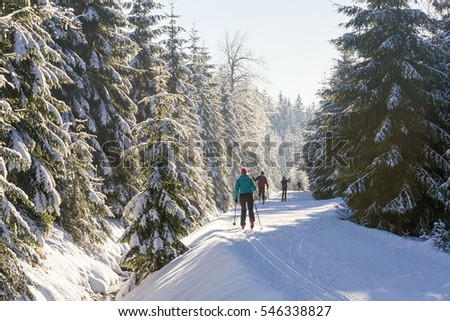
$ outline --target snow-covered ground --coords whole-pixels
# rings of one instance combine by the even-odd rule
[[[160,270],[152,274],[122,300],[189,300],[212,301],[228,300],[232,301],[247,300],[299,300],[450,300],[450,255],[440,252],[428,241],[400,237],[384,231],[365,228],[342,219],[335,207],[340,200],[315,201],[309,192],[289,192],[287,203],[275,199],[258,206],[260,225],[257,219],[254,233],[238,231],[233,225],[234,211],[223,215],[189,236],[183,241],[192,249]]]
[[[153,273],[129,294],[117,298],[124,300],[147,300],[170,301],[174,300],[227,301],[253,300],[258,301],[289,300],[301,301],[308,300],[450,300],[450,255],[439,251],[431,242],[401,237],[382,231],[365,228],[342,219],[336,209],[339,200],[315,201],[309,192],[289,192],[287,202],[280,202],[279,198],[270,200],[263,205],[257,205],[260,220],[256,220],[254,232],[243,232],[233,225],[234,210],[221,216],[183,240],[191,249],[159,271]],[[112,299],[126,276],[120,269],[117,262],[126,250],[125,246],[114,242],[123,232],[123,228],[111,221],[112,236],[104,245],[88,252],[77,247],[66,233],[55,227],[43,248],[41,266],[33,267],[23,264],[27,275],[36,285],[31,289],[38,300],[78,301],[105,299],[104,294],[111,293],[107,299]],[[239,224],[239,207],[235,221]]]
[[[104,244],[95,246],[90,249],[83,250],[74,243],[72,237],[56,225],[46,240],[42,249],[42,258],[40,266],[31,266],[25,263],[22,264],[27,275],[35,285],[30,288],[37,301],[72,301],[101,300],[108,292],[117,291],[114,287],[119,287],[127,276],[120,268],[118,263],[127,247],[115,242],[124,231],[115,220],[109,220],[108,225],[111,230],[111,235]]]

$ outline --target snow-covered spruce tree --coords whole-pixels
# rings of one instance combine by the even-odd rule
[[[183,152],[183,148],[190,132],[179,120],[173,117],[177,107],[185,100],[183,95],[169,93],[165,91],[167,80],[169,76],[164,69],[159,69],[154,80],[157,91],[156,95],[144,99],[143,103],[150,105],[150,118],[136,125],[134,129],[136,138],[140,143],[133,148],[145,156],[146,160],[142,165],[141,174],[147,176],[141,190],[126,206],[124,215],[132,221],[121,240],[130,243],[130,249],[123,259],[121,265],[125,268],[135,271],[138,283],[148,274],[159,269],[187,250],[186,246],[179,240],[194,226],[200,214],[189,201],[194,191],[189,187],[195,184],[185,172],[180,170],[179,165],[187,161]]]
[[[175,8],[173,3],[171,3],[170,11],[167,15],[168,20],[168,24],[165,28],[166,32],[166,39],[163,41],[165,52],[162,56],[163,60],[165,61],[169,77],[166,84],[168,93],[185,95],[192,89],[192,85],[188,82],[193,72],[186,66],[189,60],[189,56],[185,49],[185,45],[187,40],[182,37],[182,33],[185,32],[184,28],[178,25],[179,16],[175,12]],[[193,109],[193,102],[188,107]]]
[[[205,180],[203,184],[206,192],[206,197],[214,199],[208,203],[213,204],[222,211],[226,211],[231,203],[231,193],[229,181],[231,174],[229,169],[226,165],[226,159],[224,139],[224,130],[225,126],[222,116],[219,111],[219,102],[216,97],[217,93],[216,89],[217,85],[213,80],[212,69],[215,67],[209,62],[211,58],[206,48],[199,45],[198,31],[193,27],[190,34],[190,43],[189,48],[190,60],[187,66],[192,72],[189,82],[193,85],[192,90],[189,94],[195,105],[195,112],[200,120],[201,128],[201,132],[200,137],[203,143],[203,160],[206,172],[211,182]]]
[[[439,29],[438,33],[434,38],[435,44],[442,46],[444,51],[447,53],[446,57],[447,70],[450,70],[450,3],[445,1],[434,1],[433,3],[436,9],[439,14],[440,19],[438,23]],[[450,93],[446,93],[450,95],[450,94]]]
[[[18,259],[27,261],[32,264],[38,263],[39,259],[36,249],[43,242],[42,234],[50,229],[51,224],[60,214],[61,197],[56,185],[56,180],[64,175],[65,161],[69,153],[68,145],[70,136],[61,118],[61,113],[67,110],[66,105],[52,96],[51,90],[70,80],[67,76],[57,65],[61,58],[58,52],[49,47],[47,43],[51,41],[51,36],[42,27],[43,20],[52,15],[53,8],[48,6],[38,6],[33,8],[25,7],[0,18],[0,28],[2,35],[2,51],[0,71],[1,102],[0,141],[0,196],[1,200],[0,225],[0,239],[2,255],[2,269],[5,268],[1,294],[10,299],[28,299],[32,298],[26,287],[26,278],[22,278],[21,268],[17,266]]]
[[[162,5],[155,1],[150,1],[134,0],[125,2],[125,7],[129,11],[128,18],[132,29],[129,36],[135,42],[138,47],[137,52],[130,62],[132,69],[130,73],[130,80],[132,87],[130,96],[136,104],[144,98],[155,94],[154,77],[153,70],[158,66],[162,66],[162,62],[160,56],[165,52],[159,41],[161,36],[164,32],[163,28],[160,24],[166,17],[165,15],[156,13],[156,11],[161,9]],[[137,123],[146,120],[149,116],[148,104],[144,106],[139,106],[137,116]]]
[[[333,132],[326,125],[325,115],[329,109],[335,109],[336,105],[332,103],[328,104],[323,104],[315,120],[311,123],[314,128],[307,136],[308,141],[303,149],[303,163],[308,174],[309,182],[309,187],[312,192],[312,196],[316,199],[328,199],[333,198],[339,195],[338,192],[337,179],[340,172],[340,165],[328,159],[327,150],[327,140],[332,142]]]
[[[449,81],[444,64],[446,53],[427,38],[427,31],[433,27],[433,21],[422,11],[410,8],[406,0],[367,0],[363,6],[340,6],[338,11],[351,17],[345,26],[353,30],[333,41],[339,50],[354,57],[345,81],[345,86],[335,89],[333,100],[341,104],[344,110],[336,115],[333,122],[339,126],[339,134],[350,141],[345,151],[351,165],[339,175],[339,183],[345,190],[343,194],[353,213],[353,219],[363,224],[402,233],[418,235],[421,229],[431,229],[430,225],[439,218],[448,219],[448,212],[445,205],[446,199],[439,187],[448,180],[450,164],[443,154],[449,149],[449,104],[444,94]]]
[[[332,140],[332,136],[327,137],[325,133],[319,131],[314,133],[308,137],[309,140],[304,149],[305,167],[308,174],[309,182],[309,187],[312,192],[313,197],[316,199],[330,199],[339,196],[337,182],[340,171],[340,167],[338,164],[331,162],[327,162],[326,141],[327,139]]]
[[[304,162],[304,158],[302,158],[304,147],[307,140],[307,136],[309,132],[308,127],[308,121],[302,99],[298,94],[292,106],[292,138],[294,147],[294,160],[295,166],[293,176],[295,179],[296,189],[298,188],[304,191],[308,190],[309,183],[307,169]],[[297,183],[300,183],[300,188],[299,188]]]
[[[342,167],[348,166],[347,161],[340,152],[345,146],[346,140],[342,133],[346,130],[341,128],[342,124],[338,122],[339,116],[344,110],[343,106],[347,103],[346,98],[342,93],[346,88],[347,84],[346,79],[352,68],[352,62],[345,56],[339,60],[333,70],[333,74],[323,88],[319,93],[321,98],[319,110],[315,113],[315,117],[308,122],[308,142],[304,149],[304,162],[306,166],[309,178],[311,191],[313,191],[313,197],[317,199],[327,199],[340,196],[343,191],[339,192],[338,179]],[[332,150],[337,150],[337,154]]]
[[[303,101],[300,95],[297,95],[297,96],[293,105],[293,116],[294,130],[295,132],[302,131],[306,130],[306,129],[308,122],[305,111],[305,107],[303,103]]]
[[[184,125],[189,134],[179,137],[188,140],[183,142],[185,157],[183,163],[177,163],[178,169],[186,178],[186,183],[193,192],[190,196],[191,203],[198,209],[201,214],[200,220],[204,219],[206,215],[210,214],[213,209],[214,204],[212,199],[213,195],[207,195],[207,191],[212,189],[210,180],[207,174],[204,166],[202,150],[202,143],[200,121],[196,109],[196,103],[190,98],[190,93],[195,92],[195,87],[189,82],[192,76],[192,71],[188,68],[189,56],[184,47],[187,40],[182,37],[183,28],[177,25],[177,21],[179,16],[174,13],[174,6],[172,3],[170,12],[168,16],[167,37],[163,42],[165,46],[166,52],[162,55],[162,59],[166,62],[166,69],[169,75],[166,84],[167,86],[166,91],[170,94],[179,95],[184,98],[173,101],[177,104],[174,109],[172,117]]]
[[[70,136],[68,144],[68,152],[66,156],[64,174],[56,180],[57,189],[61,197],[60,211],[61,215],[58,221],[74,238],[78,242],[86,244],[93,244],[102,239],[106,233],[103,217],[112,215],[105,203],[105,197],[101,192],[101,180],[96,177],[96,168],[92,165],[93,161],[92,153],[95,149],[88,144],[96,141],[94,137],[86,133],[86,127],[78,121],[74,115],[77,111],[75,106],[70,107],[62,115],[62,119],[68,127]],[[70,39],[83,39],[80,33],[79,21],[68,8],[49,6],[53,14],[42,22],[43,26],[48,33],[53,37],[47,41],[48,46],[60,54],[61,60],[59,60],[57,66],[74,80],[70,82],[62,84],[58,87],[52,88],[51,92],[53,97],[65,100],[69,104],[73,103],[73,99],[77,99],[76,95],[67,99],[68,91],[75,83],[80,81],[80,77],[72,67],[73,63],[80,58],[71,51],[72,46],[68,45]],[[80,122],[87,124],[89,120],[84,120]],[[67,45],[67,48],[61,47]]]
[[[280,92],[278,96],[278,101],[274,110],[270,113],[269,117],[273,130],[280,139],[280,145],[279,155],[280,168],[282,175],[292,177],[292,184],[296,184],[299,180],[305,190],[308,184],[303,160],[300,156],[302,152],[305,143],[306,123],[306,116],[303,104],[300,95],[297,96],[294,104],[291,103],[290,99],[286,97]]]
[[[280,92],[278,96],[278,102],[276,108],[276,113],[271,117],[273,117],[271,121],[274,131],[281,137],[282,141],[286,141],[287,135],[292,131],[293,127],[293,122],[292,115],[293,117],[292,109],[292,105],[289,99]]]
[[[128,21],[119,0],[105,1],[94,1],[56,0],[60,6],[71,8],[73,12],[72,19],[79,19],[81,30],[74,28],[67,30],[58,40],[59,45],[63,48],[66,62],[72,69],[68,73],[73,82],[71,86],[63,86],[61,95],[63,100],[70,106],[74,118],[86,121],[86,127],[91,138],[89,144],[93,149],[94,164],[98,176],[103,179],[102,190],[107,197],[106,202],[115,216],[121,216],[124,207],[135,193],[134,182],[133,166],[129,164],[130,158],[127,163],[121,158],[121,153],[132,146],[131,127],[135,120],[136,106],[129,96],[131,85],[126,76],[128,71],[127,63],[134,53],[135,46],[126,34],[124,29],[128,27]]]
[[[101,179],[95,176],[96,170],[92,162],[93,158],[92,153],[94,149],[89,145],[90,135],[85,132],[85,128],[81,123],[77,127],[71,130],[71,141],[69,145],[70,151],[70,157],[67,159],[65,169],[65,177],[60,180],[61,192],[60,192],[62,200],[60,205],[61,215],[60,223],[74,238],[76,242],[86,245],[93,245],[102,241],[109,231],[103,219],[105,217],[112,217],[113,215],[105,203],[106,196],[100,192],[102,183]]]
[[[447,79],[450,79],[450,3],[447,1],[433,1],[433,4],[440,17],[438,34],[433,39],[437,46],[441,46],[446,54],[445,63],[447,67]],[[449,175],[447,181],[444,181],[440,188],[440,189],[443,194],[445,199],[447,200],[446,205],[446,211],[450,214],[450,177]],[[450,101],[450,81],[448,81],[447,86],[445,90],[445,96],[447,101]],[[450,149],[448,149],[444,155],[444,157],[450,164]],[[450,227],[448,220],[447,222],[447,227]]]
[[[229,86],[225,77],[221,77],[220,72],[217,80],[220,84],[218,95],[220,99],[219,111],[225,125],[224,129],[225,165],[231,172],[231,174],[228,178],[228,185],[233,187],[235,177],[238,175],[241,162],[241,158],[239,146],[239,140],[238,127],[236,121],[235,109],[231,99],[231,93],[229,90]]]
[[[10,174],[15,170],[16,179],[33,201],[35,208],[25,211],[29,214],[34,212],[42,214],[41,218],[48,222],[53,221],[52,217],[59,216],[60,197],[56,189],[55,178],[63,174],[64,166],[64,160],[68,154],[69,135],[67,129],[62,120],[61,113],[67,111],[67,105],[52,96],[51,89],[59,87],[62,83],[71,81],[66,74],[56,66],[61,60],[59,53],[47,45],[51,40],[51,35],[42,28],[43,20],[51,15],[52,7],[45,6],[34,8],[28,7],[5,18],[3,29],[8,29],[8,37],[5,42],[4,57],[6,86],[4,86],[3,95],[13,117],[6,118],[11,120],[2,140],[6,146],[18,152],[22,161],[7,163],[7,167]]]
[[[443,221],[439,220],[438,222],[435,222],[433,228],[431,232],[427,237],[429,237],[434,243],[437,247],[445,252],[450,252],[450,231],[446,226],[446,225]]]
[[[29,163],[25,160],[20,152],[8,147],[3,139],[12,128],[11,124],[18,123],[19,119],[12,111],[11,105],[7,101],[3,94],[7,87],[14,88],[13,84],[8,82],[6,79],[8,72],[5,68],[4,52],[2,49],[0,60],[0,137],[3,137],[0,141],[0,260],[0,300],[4,301],[17,300],[15,299],[25,300],[33,298],[28,288],[28,281],[20,267],[17,257],[25,257],[31,260],[35,259],[35,252],[32,248],[36,246],[36,239],[31,230],[23,215],[19,210],[21,204],[31,209],[35,208],[23,190],[14,183],[8,175],[8,169],[5,164],[16,164],[19,166],[29,167]],[[6,32],[2,36],[9,37],[8,32],[4,29],[5,25],[1,21],[0,26],[2,32]],[[6,40],[1,42],[6,45]]]

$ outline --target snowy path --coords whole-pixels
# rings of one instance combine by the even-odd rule
[[[339,200],[314,201],[309,193],[289,192],[288,201],[271,200],[258,207],[262,230],[257,219],[254,233],[238,231],[233,225],[234,209],[192,234],[184,240],[191,250],[148,278],[137,288],[123,299],[127,300],[320,300],[450,300],[450,255],[437,251],[430,243],[404,238],[382,231],[365,228],[341,219],[335,209]]]

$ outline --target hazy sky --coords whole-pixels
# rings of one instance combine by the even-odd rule
[[[337,52],[329,41],[343,34],[344,30],[337,25],[347,20],[346,16],[337,13],[333,3],[346,4],[351,4],[352,0],[199,0],[175,0],[175,12],[181,16],[180,25],[189,31],[195,23],[200,35],[214,58],[213,62],[217,63],[220,56],[218,46],[224,39],[225,31],[232,35],[238,31],[247,35],[247,47],[252,50],[255,56],[261,56],[266,62],[266,69],[261,72],[270,83],[263,86],[272,96],[276,97],[280,91],[286,96],[294,100],[299,93],[305,105],[312,103],[324,77],[324,73],[328,73],[334,63],[333,59],[339,57]],[[167,4],[170,0],[161,0],[162,4]]]

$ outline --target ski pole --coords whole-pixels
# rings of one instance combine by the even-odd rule
[[[236,225],[235,219],[236,220],[237,207],[237,203],[235,203],[235,210],[233,222],[233,225]]]
[[[261,229],[263,229],[261,223],[259,215],[256,204],[254,204],[256,213],[258,218],[259,224]]]

